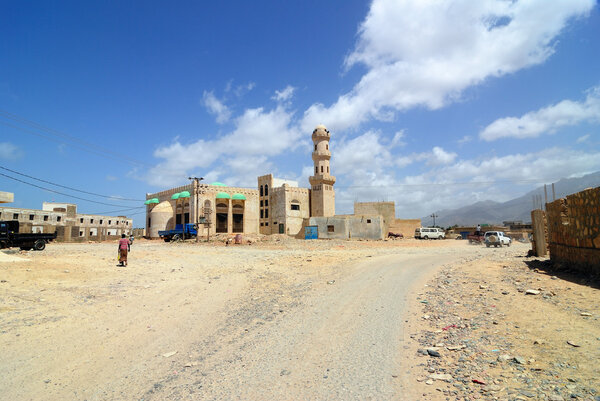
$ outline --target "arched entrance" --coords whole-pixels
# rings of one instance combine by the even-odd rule
[[[216,203],[216,233],[228,233],[228,205],[225,203]]]
[[[232,220],[233,218],[232,227],[232,233],[243,233],[244,227],[243,223],[244,213],[244,207],[243,203],[237,203],[232,206]]]

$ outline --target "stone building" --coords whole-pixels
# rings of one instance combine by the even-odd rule
[[[230,234],[283,234],[304,238],[305,227],[312,226],[318,233],[318,238],[352,238],[383,239],[392,225],[398,223],[393,202],[388,205],[384,203],[355,204],[355,215],[335,216],[335,193],[334,186],[336,179],[330,169],[331,152],[329,147],[330,133],[325,126],[319,125],[312,131],[314,174],[309,177],[310,188],[301,188],[296,181],[275,178],[272,174],[257,177],[257,189],[249,188],[229,187],[222,183],[214,182],[208,185],[201,185],[196,181],[184,186],[146,195],[147,214],[146,231],[148,237],[157,239],[159,231],[173,229],[179,224],[199,223],[199,235]]]
[[[44,202],[41,210],[10,207],[0,207],[0,220],[15,220],[20,222],[20,232],[49,233],[57,232],[57,241],[74,242],[80,242],[89,240],[96,241],[115,239],[124,234],[128,235],[132,233],[132,220],[124,216],[108,216],[77,213],[77,205],[68,203],[62,203]]]

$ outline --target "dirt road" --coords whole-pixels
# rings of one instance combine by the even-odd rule
[[[489,259],[507,260],[527,252],[527,246],[519,244],[500,250],[471,246],[461,241],[428,241],[358,242],[275,240],[250,246],[226,247],[219,244],[169,244],[140,241],[135,243],[128,268],[115,267],[116,244],[51,244],[45,251],[9,255],[14,259],[0,262],[0,395],[11,400],[218,400],[225,399],[394,400],[413,399],[427,385],[414,379],[423,373],[416,355],[415,327],[407,328],[405,321],[422,315],[418,299],[429,287],[424,286],[445,269],[454,269],[459,286],[462,265]],[[477,262],[478,272],[488,266]]]
[[[334,282],[330,280],[326,288],[306,294],[299,299],[299,305],[285,312],[284,316],[263,322],[257,321],[242,332],[229,335],[215,341],[225,343],[219,346],[211,342],[198,351],[202,354],[217,346],[219,351],[202,362],[199,367],[162,383],[156,395],[150,399],[175,399],[194,394],[200,399],[217,399],[340,400],[380,400],[397,398],[401,392],[398,379],[403,373],[400,361],[404,335],[402,318],[406,312],[407,297],[413,287],[421,283],[440,262],[440,256],[403,254],[368,259],[353,266],[347,266],[345,275]]]

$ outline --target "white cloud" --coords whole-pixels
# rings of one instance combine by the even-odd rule
[[[161,186],[174,186],[186,181],[189,174],[203,175],[202,170],[214,168],[214,164],[220,163],[220,169],[212,175],[222,179],[227,178],[231,181],[230,185],[245,184],[253,187],[257,176],[269,171],[271,165],[268,158],[290,151],[303,144],[298,130],[292,123],[293,113],[280,106],[267,112],[262,108],[248,109],[239,117],[234,120],[236,129],[214,140],[201,140],[188,144],[183,144],[176,138],[171,144],[157,148],[153,156],[163,160],[148,172],[146,179],[151,184]]]
[[[589,90],[585,100],[581,102],[569,100],[564,100],[554,105],[549,106],[536,111],[530,112],[520,117],[507,117],[499,119],[495,121],[483,129],[480,133],[480,138],[490,142],[504,137],[525,138],[537,137],[543,134],[554,133],[559,128],[567,126],[573,126],[585,122],[600,122],[600,86]]]
[[[283,89],[283,90],[279,91],[275,90],[275,95],[271,98],[274,100],[281,102],[289,101],[292,98],[296,88],[290,85]]]
[[[402,130],[397,132],[396,132],[390,144],[391,147],[395,147],[397,146],[401,147],[406,145],[406,142],[402,141],[405,136],[405,132]]]
[[[9,160],[13,161],[19,159],[24,156],[22,150],[15,145],[9,142],[0,142],[0,160]]]
[[[397,215],[405,218],[426,216],[436,210],[455,208],[483,200],[505,201],[522,195],[540,184],[553,182],[563,177],[580,176],[582,172],[591,172],[600,170],[600,152],[596,151],[587,152],[554,147],[537,152],[513,154],[471,160],[457,159],[449,164],[424,167],[424,173],[399,177],[389,173],[394,167],[388,163],[398,164],[397,159],[393,158],[382,165],[369,177],[373,182],[367,183],[350,175],[338,178],[336,197],[339,212],[352,212],[352,205],[355,200],[368,201],[387,200],[396,202]],[[427,152],[412,156],[411,162],[424,156]]]
[[[468,135],[466,135],[464,136],[456,142],[461,145],[469,142],[472,141],[472,137]]]
[[[460,98],[462,91],[491,77],[499,77],[544,62],[554,51],[553,47],[556,39],[571,18],[586,16],[595,5],[595,0],[533,1],[469,0],[445,1],[422,0],[418,1],[374,0],[367,16],[361,25],[355,50],[347,57],[345,64],[347,69],[359,63],[367,67],[367,71],[351,91],[341,96],[329,108],[319,102],[306,109],[302,125],[304,131],[324,121],[334,130],[342,130],[359,124],[371,118],[390,120],[391,112],[421,106],[436,109]]]
[[[231,112],[228,107],[213,94],[213,92],[209,92],[205,91],[203,95],[203,101],[205,106],[210,113],[216,116],[217,123],[222,124],[228,121],[231,115]]]
[[[587,134],[580,137],[576,140],[576,143],[583,143],[587,142],[591,135]]]

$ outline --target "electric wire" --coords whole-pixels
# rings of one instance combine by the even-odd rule
[[[113,213],[126,212],[132,210],[146,209],[146,206],[137,206],[139,207],[135,207],[124,209],[115,210],[100,212],[93,213],[89,213],[87,214],[101,215],[105,215]]]
[[[143,166],[152,167],[145,163],[127,156],[88,142],[54,129],[45,126],[27,118],[0,109],[0,117],[2,117],[28,126],[44,133],[44,134],[9,123],[5,121],[0,121],[3,124],[21,131],[30,134],[57,142],[66,144],[91,153],[114,160],[121,161],[127,161],[133,164]],[[47,136],[49,135],[61,138],[61,140]]]
[[[44,187],[7,175],[1,172],[0,175],[12,180],[41,189],[47,191],[58,194],[63,195],[68,197],[85,201],[98,204],[116,207],[126,207],[129,205],[123,205],[107,203],[88,199],[65,193],[48,188]]]
[[[96,196],[105,198],[118,200],[142,202],[145,201],[140,199],[124,198],[116,196],[112,196],[104,195],[92,192],[90,192],[59,184],[38,178],[29,175],[10,169],[6,167],[0,166],[0,169],[5,170],[18,175],[49,184],[55,186],[67,189],[74,191]]]

